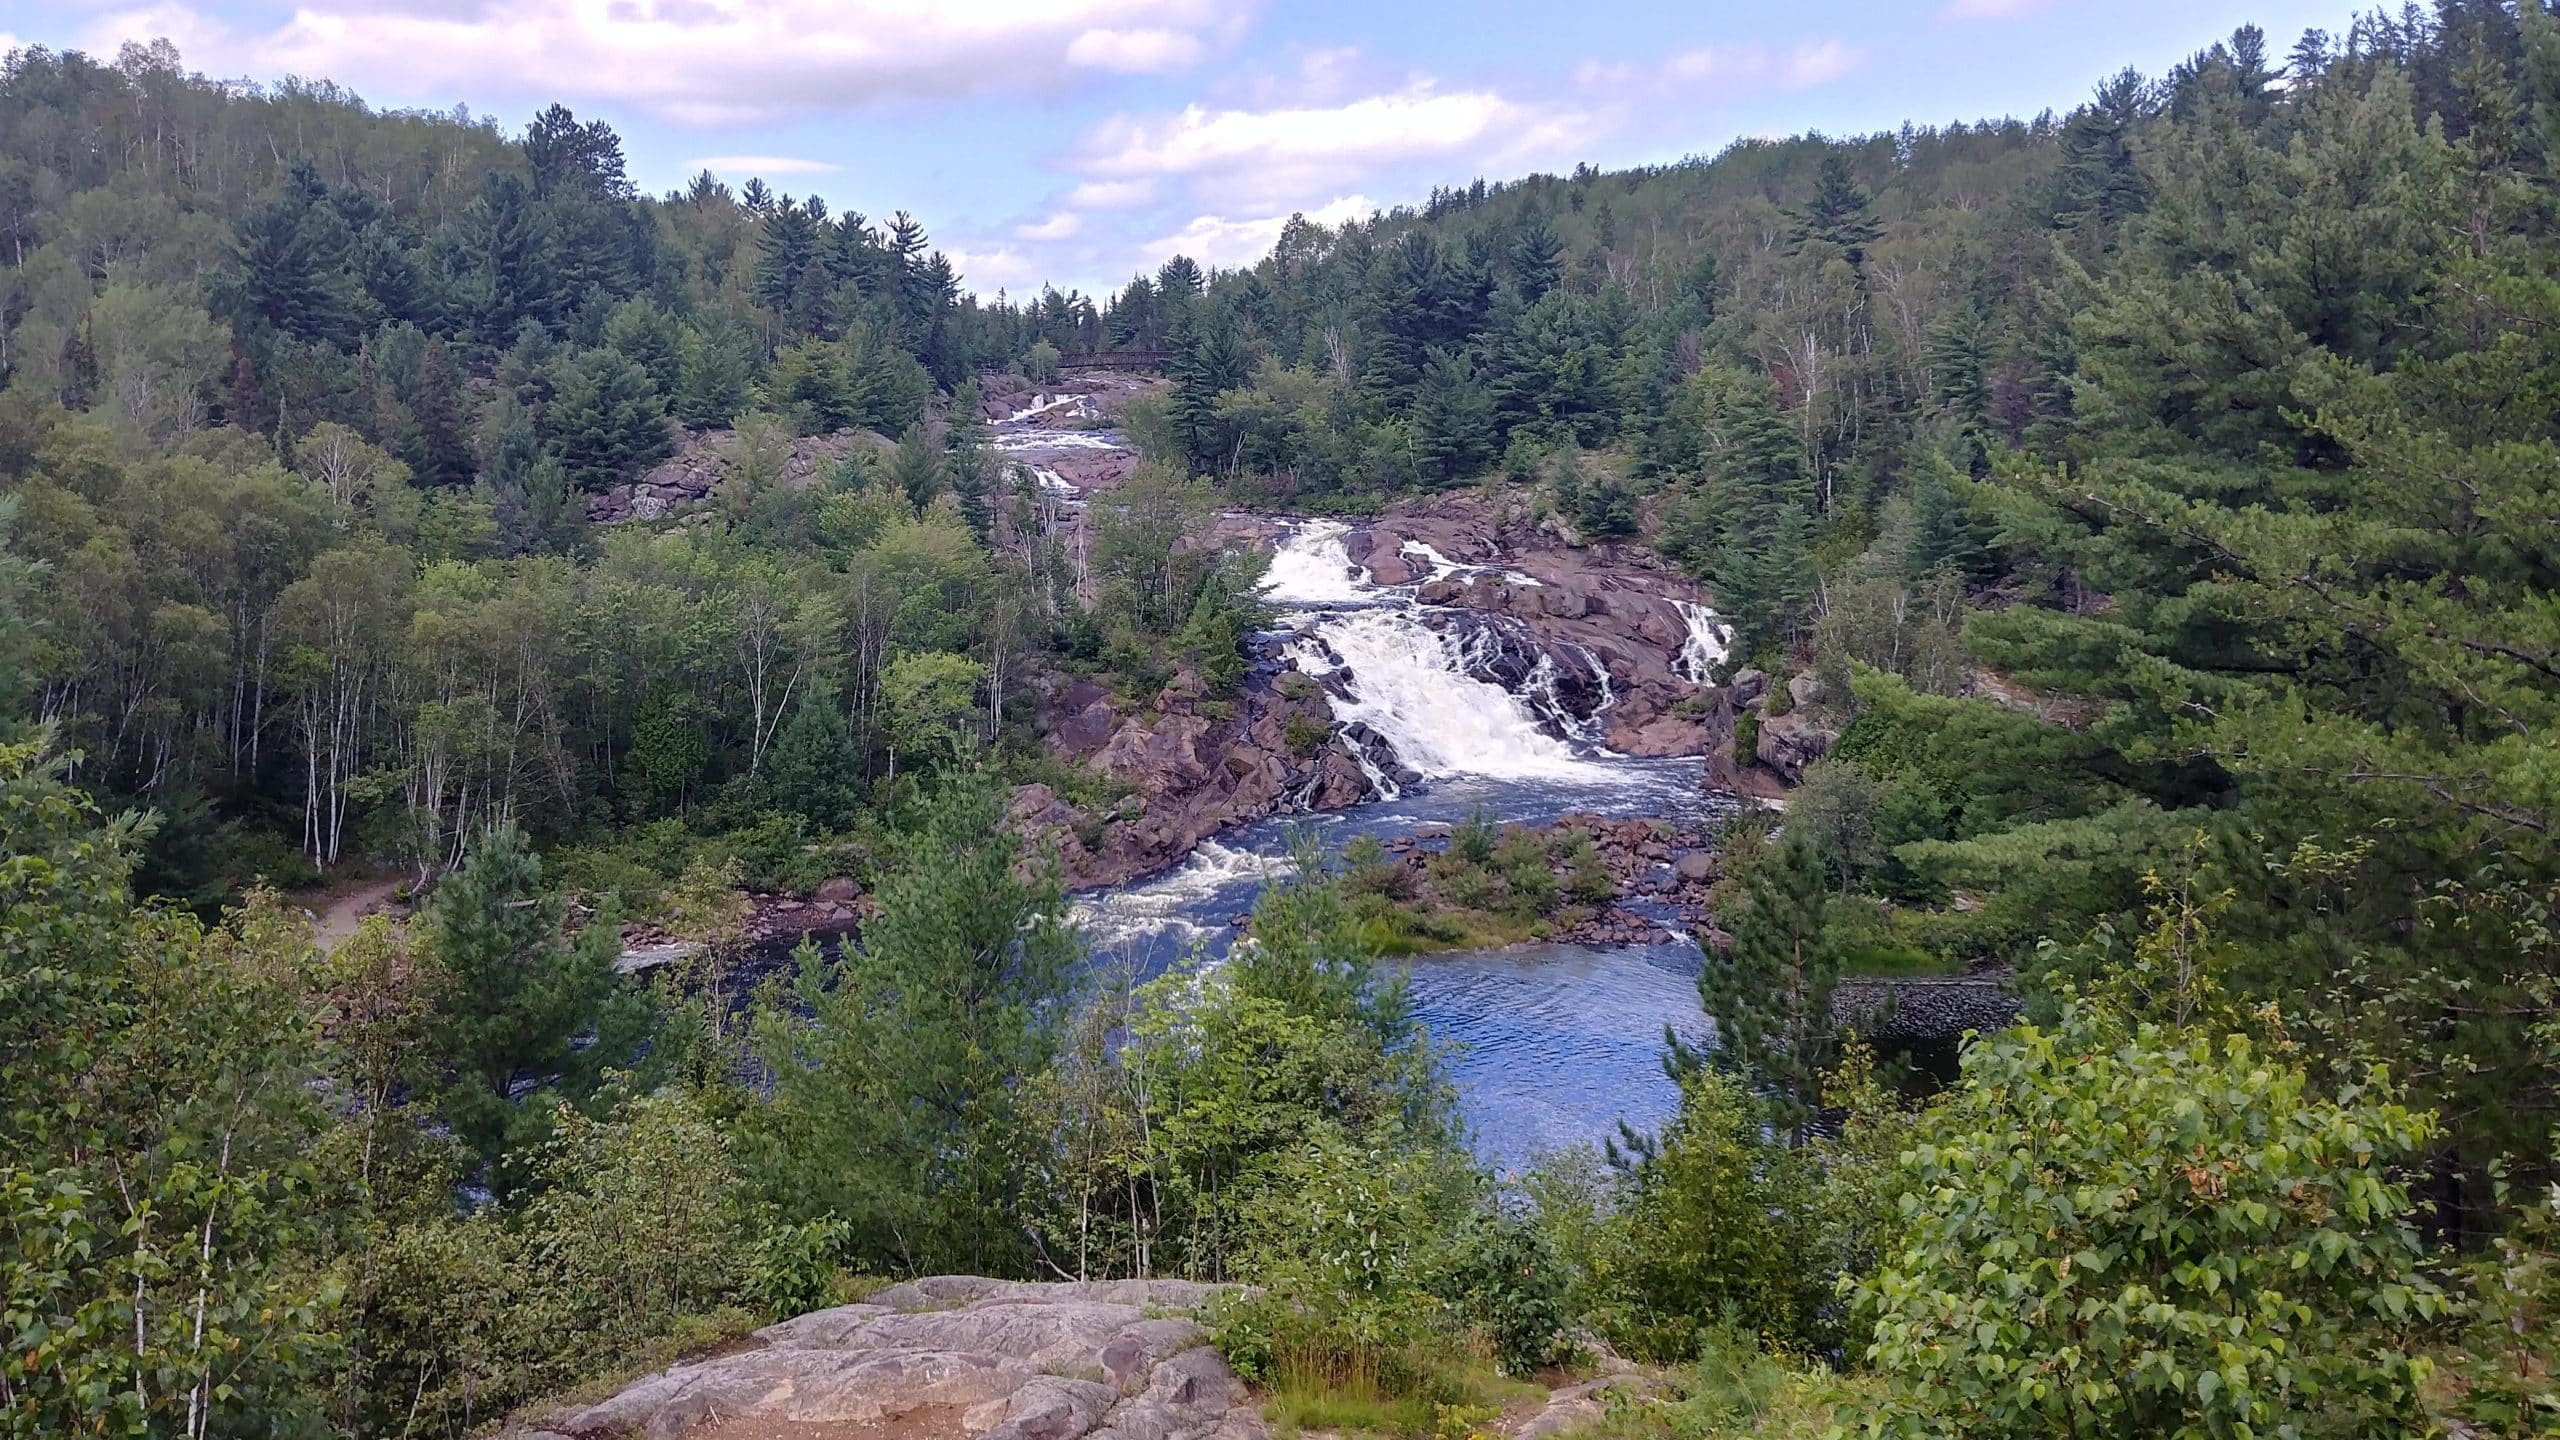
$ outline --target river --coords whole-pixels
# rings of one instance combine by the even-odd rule
[[[1077,896],[1077,911],[1099,963],[1155,975],[1195,951],[1223,955],[1264,884],[1287,873],[1293,838],[1309,832],[1331,853],[1363,834],[1387,840],[1483,814],[1500,822],[1545,824],[1571,812],[1709,822],[1735,808],[1733,797],[1704,790],[1701,759],[1634,759],[1606,751],[1595,714],[1575,714],[1560,698],[1552,664],[1543,662],[1510,689],[1492,679],[1484,632],[1447,624],[1454,614],[1419,602],[1423,582],[1470,572],[1423,546],[1406,547],[1421,581],[1382,585],[1349,558],[1339,521],[1294,521],[1275,551],[1263,592],[1280,621],[1264,641],[1269,652],[1330,683],[1334,716],[1370,753],[1371,799],[1347,809],[1266,819],[1202,843],[1184,864],[1151,878]],[[1464,1118],[1479,1155],[1499,1168],[1515,1168],[1542,1151],[1615,1137],[1620,1121],[1649,1130],[1670,1115],[1677,1091],[1660,1066],[1666,1026],[1695,1041],[1712,1035],[1695,987],[1699,952],[1665,912],[1662,943],[1622,948],[1548,944],[1410,960],[1411,998],[1434,1043],[1445,1047]],[[1083,476],[1100,456],[1125,457],[1128,443],[1105,422],[1110,408],[1073,395],[1042,395],[994,420],[991,445],[1034,475],[1051,524],[1071,529],[1070,553],[1080,553]],[[1697,676],[1721,653],[1721,633],[1702,607],[1683,607],[1691,631],[1677,663]]]
[[[1388,840],[1483,814],[1500,822],[1545,824],[1571,812],[1705,821],[1731,811],[1733,799],[1703,790],[1702,761],[1633,759],[1603,749],[1594,716],[1573,714],[1557,700],[1551,670],[1535,670],[1514,690],[1480,677],[1487,669],[1476,643],[1415,597],[1420,587],[1375,584],[1345,554],[1337,522],[1298,521],[1275,552],[1264,593],[1282,620],[1265,641],[1307,674],[1335,680],[1335,720],[1357,728],[1379,760],[1371,775],[1376,798],[1345,810],[1268,819],[1203,844],[1184,865],[1157,877],[1079,897],[1079,914],[1100,959],[1152,975],[1196,949],[1222,954],[1262,886],[1288,871],[1292,838],[1310,832],[1330,852],[1365,834]],[[1463,1114],[1480,1155],[1500,1168],[1516,1167],[1543,1150],[1614,1137],[1620,1122],[1651,1129],[1669,1114],[1677,1094],[1660,1067],[1666,1025],[1697,1041],[1710,1031],[1695,989],[1699,953],[1663,913],[1664,943],[1612,949],[1554,943],[1409,961],[1413,1003],[1436,1043],[1447,1046]],[[1462,569],[1433,555],[1430,579]]]

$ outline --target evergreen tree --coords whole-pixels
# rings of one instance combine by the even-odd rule
[[[606,1071],[635,1064],[653,1018],[645,993],[622,984],[614,969],[621,942],[613,925],[592,925],[574,941],[564,941],[565,901],[543,883],[541,863],[524,837],[510,825],[484,833],[461,869],[438,885],[424,913],[436,959],[432,1054],[439,1058],[430,1087],[439,1113],[503,1188],[517,1177],[503,1162],[548,1125],[547,1096],[578,1103],[593,1097]]]
[[[1511,242],[1509,255],[1513,288],[1523,305],[1535,305],[1560,283],[1562,244],[1543,210],[1531,209],[1524,214]]]
[[[353,343],[362,328],[353,284],[346,271],[345,228],[333,213],[314,203],[314,189],[323,189],[304,158],[281,184],[275,197],[243,218],[236,227],[233,317],[237,321],[271,328],[298,339],[342,346]]]
[[[1810,839],[1790,832],[1777,840],[1743,848],[1734,858],[1742,895],[1727,921],[1733,940],[1727,956],[1706,955],[1698,982],[1702,1004],[1715,1023],[1718,1058],[1757,1077],[1770,1091],[1780,1126],[1801,1145],[1820,1107],[1822,1079],[1835,1062],[1837,1042],[1831,1007],[1840,961],[1828,927],[1833,880],[1829,865]],[[1675,1058],[1687,1060],[1688,1052],[1674,1040]]]
[[[666,311],[646,297],[636,297],[618,304],[605,321],[604,344],[639,366],[662,397],[675,394],[678,387],[680,326]]]
[[[948,482],[946,453],[934,444],[933,437],[923,421],[909,425],[899,438],[890,463],[890,478],[914,510],[921,513],[942,494]]]
[[[640,367],[613,350],[599,349],[584,353],[558,368],[558,391],[545,417],[550,446],[575,488],[599,491],[631,478],[646,466],[674,452],[674,438],[656,390]]]
[[[804,689],[768,755],[768,786],[775,806],[826,828],[841,829],[852,823],[862,792],[864,767],[860,753],[831,681],[815,677]]]
[[[1002,791],[976,777],[957,777],[924,813],[901,862],[879,884],[880,915],[834,965],[805,949],[797,991],[808,1020],[768,1014],[762,1053],[777,1057],[774,1102],[762,1115],[761,1178],[787,1215],[849,1220],[859,1260],[908,1272],[1008,1273],[1027,1264],[1022,1217],[1034,1208],[1039,1127],[1031,1086],[1058,1051],[1076,970],[1077,947],[1054,876],[1018,874],[1019,843],[1002,821]]]
[[[1799,247],[1809,240],[1821,240],[1840,249],[1853,266],[1863,266],[1867,249],[1881,233],[1867,192],[1858,182],[1847,153],[1832,148],[1822,158],[1815,193],[1794,218],[1794,236]]]
[[[1467,352],[1433,349],[1425,366],[1413,406],[1416,450],[1424,465],[1443,480],[1458,480],[1481,473],[1496,458],[1497,444],[1492,395],[1478,380]]]
[[[677,343],[677,377],[672,399],[675,418],[690,430],[726,427],[747,407],[749,368],[744,343],[724,317],[715,316],[703,323],[682,328]]]
[[[512,174],[497,170],[488,175],[476,202],[438,235],[433,261],[442,312],[450,325],[489,346],[510,344],[528,321],[549,330],[563,318],[572,297],[557,268],[552,234],[527,184]]]
[[[474,465],[463,408],[462,381],[455,371],[440,339],[430,339],[421,353],[411,404],[417,437],[412,467],[421,482],[437,487],[466,484],[472,477]]]
[[[994,457],[986,447],[982,391],[975,376],[970,376],[954,393],[946,413],[944,441],[947,471],[965,517],[983,545],[992,537],[993,511],[992,502]]]

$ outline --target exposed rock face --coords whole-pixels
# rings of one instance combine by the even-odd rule
[[[1466,492],[1405,502],[1344,535],[1345,552],[1383,585],[1417,585],[1420,603],[1454,612],[1446,621],[1481,640],[1482,675],[1518,693],[1543,661],[1555,701],[1577,721],[1598,715],[1600,739],[1621,753],[1643,756],[1705,755],[1727,748],[1736,712],[1728,691],[1696,683],[1680,661],[1691,632],[1683,607],[1705,604],[1705,592],[1643,547],[1581,546],[1531,522],[1527,510],[1497,492]],[[1323,686],[1274,659],[1265,662],[1233,700],[1206,698],[1187,676],[1143,703],[1114,698],[1092,683],[1052,678],[1039,708],[1050,753],[1109,777],[1136,799],[1099,813],[1077,808],[1043,785],[1016,792],[1015,824],[1056,846],[1069,887],[1117,883],[1175,863],[1210,834],[1290,808],[1327,809],[1355,804],[1370,792],[1360,755],[1390,771],[1392,757],[1358,730],[1336,734]],[[1283,522],[1231,515],[1218,532],[1222,543],[1271,545],[1284,530]],[[1011,416],[1021,396],[991,393],[989,414]]]
[[[1801,782],[1805,769],[1828,753],[1838,739],[1838,733],[1810,718],[1800,711],[1792,711],[1787,714],[1761,720],[1757,744],[1757,759],[1792,785]]]
[[[658,519],[690,508],[711,499],[722,479],[736,435],[730,429],[686,432],[675,455],[644,473],[638,480],[588,497],[588,517],[592,523],[609,524]],[[886,449],[892,442],[869,431],[846,430],[829,436],[794,438],[782,465],[782,483],[793,488],[807,488],[828,466],[862,449]]]
[[[1071,889],[1120,882],[1177,863],[1206,837],[1295,805],[1324,810],[1356,803],[1366,792],[1366,778],[1342,739],[1332,737],[1332,717],[1319,686],[1292,671],[1268,666],[1249,676],[1233,698],[1212,698],[1197,678],[1185,671],[1143,707],[1125,715],[1098,686],[1079,681],[1055,688],[1047,706],[1051,752],[1086,765],[1124,789],[1126,798],[1112,808],[1087,814],[1043,784],[1021,787],[1015,794],[1010,817],[1017,832],[1056,850],[1064,883]]]
[[[606,1402],[547,1421],[522,1440],[601,1440],[605,1437],[712,1440],[774,1435],[891,1434],[925,1440],[1261,1440],[1265,1433],[1258,1411],[1194,1318],[1217,1288],[1172,1281],[1028,1284],[946,1276],[893,1287],[863,1304],[817,1312],[756,1332],[757,1347],[676,1367],[636,1383]]]
[[[1756,758],[1792,786],[1801,782],[1805,768],[1829,753],[1842,732],[1817,710],[1824,697],[1821,680],[1812,671],[1797,674],[1787,682],[1786,692],[1792,706],[1784,715],[1764,716],[1759,726]]]

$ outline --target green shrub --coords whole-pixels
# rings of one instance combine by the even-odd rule
[[[758,1236],[748,1266],[746,1289],[767,1319],[778,1321],[826,1307],[832,1302],[841,1270],[840,1262],[853,1233],[850,1224],[840,1218],[829,1217],[797,1223],[773,1223]]]
[[[1829,1349],[1837,1340],[1837,1309],[1828,1293],[1813,1163],[1809,1155],[1772,1141],[1767,1107],[1737,1077],[1701,1066],[1682,1075],[1679,1113],[1639,1158],[1626,1206],[1623,1284],[1626,1303],[1612,1338],[1642,1359],[1679,1362],[1695,1355],[1700,1335],[1721,1325],[1752,1332],[1777,1345],[1810,1352]]]
[[[2426,1275],[2406,1189],[2392,1167],[2433,1135],[2432,1119],[2405,1108],[2379,1073],[2335,1102],[2312,1094],[2303,1068],[2240,1037],[2179,1036],[2073,1001],[2050,1030],[2024,1026],[1971,1048],[1960,1092],[1929,1114],[1902,1165],[1900,1205],[1908,1227],[1878,1274],[1854,1287],[1856,1306],[1874,1325],[1867,1356],[1894,1386],[1868,1433],[1891,1436],[2418,1434],[2417,1395],[2428,1365],[2414,1353],[2418,1329],[2446,1314],[2447,1300]]]
[[[1459,1236],[1453,1261],[1442,1281],[1443,1292],[1463,1320],[1490,1343],[1496,1364],[1504,1374],[1518,1377],[1570,1362],[1576,1352],[1568,1331],[1571,1317],[1566,1307],[1566,1277],[1543,1232],[1526,1218],[1489,1207],[1477,1214]]]
[[[2470,1267],[2471,1319],[2453,1360],[2458,1385],[2452,1413],[2479,1435],[2544,1436],[2560,1434],[2560,1187],[2552,1187],[2538,1204],[2517,1209],[2512,1229]],[[2498,1183],[2502,1205],[2509,1200],[2503,1175]]]

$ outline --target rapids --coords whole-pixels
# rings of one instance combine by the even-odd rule
[[[1615,817],[1712,818],[1735,802],[1702,789],[1703,761],[1635,759],[1610,753],[1600,742],[1616,691],[1596,654],[1538,652],[1493,620],[1419,601],[1427,583],[1491,572],[1517,588],[1539,582],[1507,569],[1458,563],[1421,541],[1402,546],[1422,578],[1412,585],[1384,585],[1350,558],[1345,522],[1315,518],[1292,523],[1267,568],[1262,595],[1280,618],[1267,650],[1323,684],[1335,719],[1360,756],[1373,798],[1350,809],[1261,820],[1200,844],[1181,865],[1146,879],[1077,895],[1076,912],[1098,965],[1150,977],[1192,956],[1215,964],[1264,886],[1292,872],[1292,845],[1308,839],[1332,853],[1362,834],[1390,840],[1483,815],[1500,822],[1542,824],[1576,811]],[[1648,1129],[1668,1116],[1677,1094],[1658,1064],[1666,1025],[1697,1041],[1712,1034],[1696,993],[1697,948],[1684,939],[1624,949],[1548,944],[1491,953],[1429,956],[1409,961],[1411,1002],[1436,1044],[1446,1047],[1463,1114],[1480,1154],[1500,1166],[1515,1166],[1540,1150],[1613,1137],[1621,1120]],[[990,447],[1028,470],[1061,523],[1080,525],[1086,497],[1069,475],[1078,460],[1129,447],[1104,408],[1077,394],[1040,394],[990,425]],[[1725,631],[1708,610],[1689,606],[1678,672],[1697,681],[1724,658]]]
[[[1332,853],[1362,834],[1388,840],[1483,814],[1502,823],[1547,823],[1574,811],[1617,817],[1714,817],[1733,802],[1702,790],[1702,761],[1637,759],[1611,754],[1598,743],[1599,726],[1556,700],[1553,661],[1544,656],[1515,690],[1491,679],[1492,633],[1463,627],[1458,613],[1420,604],[1416,586],[1382,586],[1350,560],[1340,522],[1314,519],[1294,525],[1266,572],[1265,598],[1285,613],[1280,648],[1302,671],[1327,683],[1334,716],[1374,750],[1376,799],[1343,811],[1265,820],[1203,845],[1182,865],[1155,877],[1079,896],[1078,913],[1101,962],[1155,975],[1193,952],[1223,955],[1263,885],[1288,873],[1292,843],[1308,837]],[[1680,941],[1625,949],[1548,944],[1490,953],[1429,956],[1410,961],[1412,1002],[1436,1042],[1452,1047],[1450,1066],[1478,1151],[1500,1166],[1515,1166],[1543,1149],[1613,1137],[1621,1119],[1646,1129],[1666,1117],[1677,1096],[1658,1064],[1666,1025],[1696,1040],[1711,1033],[1695,992],[1696,947]],[[1433,554],[1433,578],[1466,569]]]

